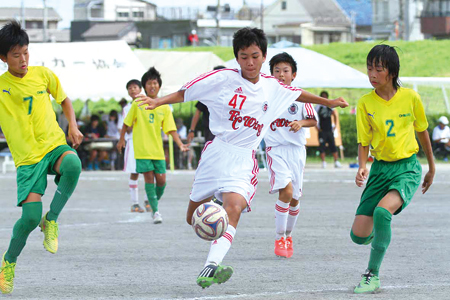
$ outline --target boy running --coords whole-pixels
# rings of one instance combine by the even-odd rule
[[[124,156],[124,172],[130,173],[129,186],[131,200],[132,204],[131,208],[131,212],[137,212],[141,213],[145,211],[140,207],[139,203],[139,199],[138,182],[139,174],[136,170],[136,160],[134,156],[134,151],[132,133],[132,126],[128,128],[125,134],[125,138],[126,144]],[[133,79],[128,82],[126,86],[128,94],[131,98],[133,102],[137,95],[141,94],[142,87],[141,83],[138,79]],[[121,120],[120,129],[121,130],[123,126],[123,121],[126,117],[132,106],[133,105],[128,102],[122,111],[122,116]],[[147,212],[151,212],[151,208],[146,193],[144,193],[144,205]]]
[[[170,134],[182,151],[189,151],[188,145],[184,145],[179,138],[173,116],[169,105],[165,105],[152,110],[148,110],[140,107],[134,102],[124,120],[120,138],[117,147],[120,153],[125,146],[125,134],[131,126],[133,129],[133,134],[134,156],[136,159],[136,172],[144,174],[145,188],[149,203],[153,212],[153,222],[156,224],[162,223],[162,218],[158,208],[158,202],[163,195],[166,184],[166,165],[161,132],[161,128],[166,134]],[[146,93],[149,97],[156,98],[162,85],[160,73],[153,67],[142,76],[141,83]]]
[[[81,170],[81,163],[75,151],[67,145],[65,134],[57,123],[50,99],[49,94],[60,104],[69,123],[68,136],[75,149],[79,146],[83,137],[77,127],[76,121],[71,102],[64,92],[57,76],[50,70],[44,67],[30,67],[28,47],[29,41],[27,34],[16,21],[11,21],[0,30],[0,59],[8,65],[8,71],[0,76],[0,87],[3,91],[0,95],[0,123],[17,168],[17,182],[18,198],[17,205],[22,207],[22,216],[14,225],[12,236],[9,247],[2,257],[0,272],[0,290],[6,294],[12,292],[15,267],[17,259],[25,245],[29,234],[39,225],[44,234],[44,248],[51,253],[56,253],[58,249],[58,226],[57,219],[63,208],[76,187]],[[56,175],[55,180],[57,189],[50,205],[50,210],[42,218],[42,205],[41,198],[44,194],[47,186],[47,174]]]
[[[224,283],[232,276],[233,267],[220,265],[231,246],[242,211],[250,211],[257,184],[258,165],[255,155],[256,150],[271,123],[287,109],[295,101],[317,103],[325,105],[347,107],[348,103],[343,99],[330,100],[319,97],[300,89],[285,85],[273,77],[260,73],[261,66],[265,60],[267,51],[267,41],[263,31],[256,28],[243,28],[236,32],[233,39],[234,56],[242,69],[222,69],[209,72],[185,84],[179,91],[155,100],[145,96],[135,101],[142,102],[138,105],[148,105],[147,109],[152,109],[165,104],[199,100],[207,106],[210,113],[210,130],[216,136],[214,140],[205,144],[199,165],[196,172],[186,217],[187,223],[191,224],[192,214],[200,204],[210,201],[214,196],[220,200],[229,217],[229,225],[225,234],[219,239],[211,243],[210,251],[204,267],[197,279],[197,284],[203,288],[208,287],[214,283]]]
[[[305,147],[306,141],[306,127],[313,127],[317,125],[317,117],[314,109],[310,103],[299,103],[294,101],[276,120],[271,123],[268,131],[264,138],[266,145],[266,154],[269,170],[270,194],[279,193],[279,198],[276,202],[275,209],[275,223],[276,227],[275,250],[275,255],[283,257],[291,257],[293,253],[292,231],[296,223],[298,217],[300,205],[299,199],[302,195],[303,174],[306,158],[306,151]],[[275,55],[269,62],[271,74],[282,83],[289,87],[296,76],[297,65],[294,59],[287,52]]]
[[[362,187],[368,175],[368,180],[359,204],[350,234],[353,241],[358,244],[365,245],[371,244],[371,249],[368,267],[361,281],[354,289],[354,293],[373,293],[380,288],[379,270],[384,256],[391,240],[391,222],[392,216],[397,214],[407,207],[420,184],[422,172],[422,168],[416,157],[419,148],[415,136],[415,132],[426,155],[429,168],[422,185],[422,193],[426,192],[432,184],[435,173],[435,167],[430,140],[427,130],[428,124],[420,96],[413,90],[406,88],[400,87],[398,79],[400,66],[398,55],[393,47],[386,45],[376,45],[369,53],[367,57],[367,67],[369,80],[375,89],[370,93],[363,96],[359,101],[357,107],[357,131],[359,168],[355,181],[357,186]],[[370,146],[375,159],[369,172],[366,166]]]

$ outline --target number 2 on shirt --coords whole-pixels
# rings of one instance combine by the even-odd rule
[[[31,101],[29,102],[28,115],[30,115],[31,114],[32,108],[33,97],[31,96],[29,97],[25,97],[24,96],[23,101]]]
[[[392,133],[392,130],[394,126],[394,121],[392,120],[386,120],[386,125],[390,125],[390,126],[387,132],[387,137],[395,137],[395,133]]]
[[[236,93],[233,98],[230,100],[229,105],[230,106],[234,108],[232,109],[236,109],[237,104],[238,100],[238,97],[242,99],[240,99],[241,101],[239,106],[239,110],[241,110],[243,105],[246,100],[246,96],[242,95],[237,95]]]

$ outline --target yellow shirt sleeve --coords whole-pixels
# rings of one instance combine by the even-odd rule
[[[428,128],[428,124],[424,109],[423,104],[419,95],[417,93],[417,95],[414,100],[414,108],[413,112],[415,117],[414,126],[415,131],[419,132],[423,132],[424,131]]]
[[[362,99],[358,101],[356,118],[357,132],[357,142],[361,144],[363,146],[369,146],[372,140],[373,136],[372,126],[371,128],[369,117],[366,110],[365,109]]]
[[[48,91],[56,101],[59,105],[60,104],[67,98],[67,96],[63,89],[58,77],[51,70],[46,68],[46,77],[48,81],[47,86]]]
[[[138,108],[135,102],[134,101],[130,109],[125,118],[123,123],[128,126],[130,127],[132,126],[134,121],[136,117],[136,113]]]
[[[169,106],[168,105],[165,107],[164,116],[163,125],[162,127],[163,131],[167,134],[172,131],[177,131],[177,129],[173,116],[172,112]]]

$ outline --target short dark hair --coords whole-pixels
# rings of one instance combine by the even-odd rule
[[[156,79],[159,84],[160,88],[162,86],[162,82],[161,75],[154,67],[152,67],[142,76],[141,83],[144,88],[145,86],[147,81],[150,80],[154,80]]]
[[[398,55],[394,47],[385,44],[381,44],[373,47],[369,53],[367,57],[367,66],[370,66],[380,64],[388,70],[389,75],[393,76],[392,81],[393,86],[397,89],[400,85],[399,76],[400,64]]]
[[[324,92],[323,90],[320,94],[321,97],[328,98],[329,96],[328,92],[324,90]],[[324,95],[326,96],[321,96]]]
[[[217,65],[219,66],[215,66],[213,69],[213,70],[217,70],[226,68],[226,67],[222,65]]]
[[[267,40],[265,34],[263,30],[257,28],[253,28],[245,27],[235,32],[233,38],[233,50],[236,59],[238,56],[238,51],[249,47],[253,45],[257,46],[261,49],[263,56],[266,56],[267,50]]]
[[[281,63],[286,63],[290,64],[292,71],[292,73],[296,73],[297,71],[297,64],[293,58],[292,56],[285,52],[281,53],[280,53],[272,57],[269,63],[270,69],[271,74],[273,74],[274,67],[278,64]]]
[[[9,51],[13,48],[19,45],[21,47],[29,44],[29,37],[25,31],[17,21],[13,20],[9,22],[0,29],[0,54],[6,57]]]
[[[92,123],[95,121],[100,121],[100,120],[99,116],[94,114],[95,115],[91,115],[90,120],[91,124]]]
[[[142,88],[142,85],[140,81],[136,79],[134,79],[130,80],[126,85],[127,90],[128,89],[130,85],[134,84],[138,86],[140,87],[138,88]]]

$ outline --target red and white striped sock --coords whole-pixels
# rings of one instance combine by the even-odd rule
[[[285,237],[287,223],[289,207],[290,205],[289,203],[285,203],[278,199],[275,206],[275,213],[276,233],[276,240],[278,240],[282,237]]]
[[[206,266],[213,263],[217,265],[220,264],[230,248],[234,237],[236,233],[236,228],[228,224],[227,230],[222,237],[216,240],[211,243],[210,249],[205,265]]]
[[[130,178],[129,182],[129,186],[131,199],[132,205],[137,204],[139,204],[138,191],[138,180],[131,180]]]
[[[287,221],[286,234],[287,237],[291,236],[291,234],[294,228],[298,218],[300,206],[300,202],[298,205],[294,207],[290,207]]]

